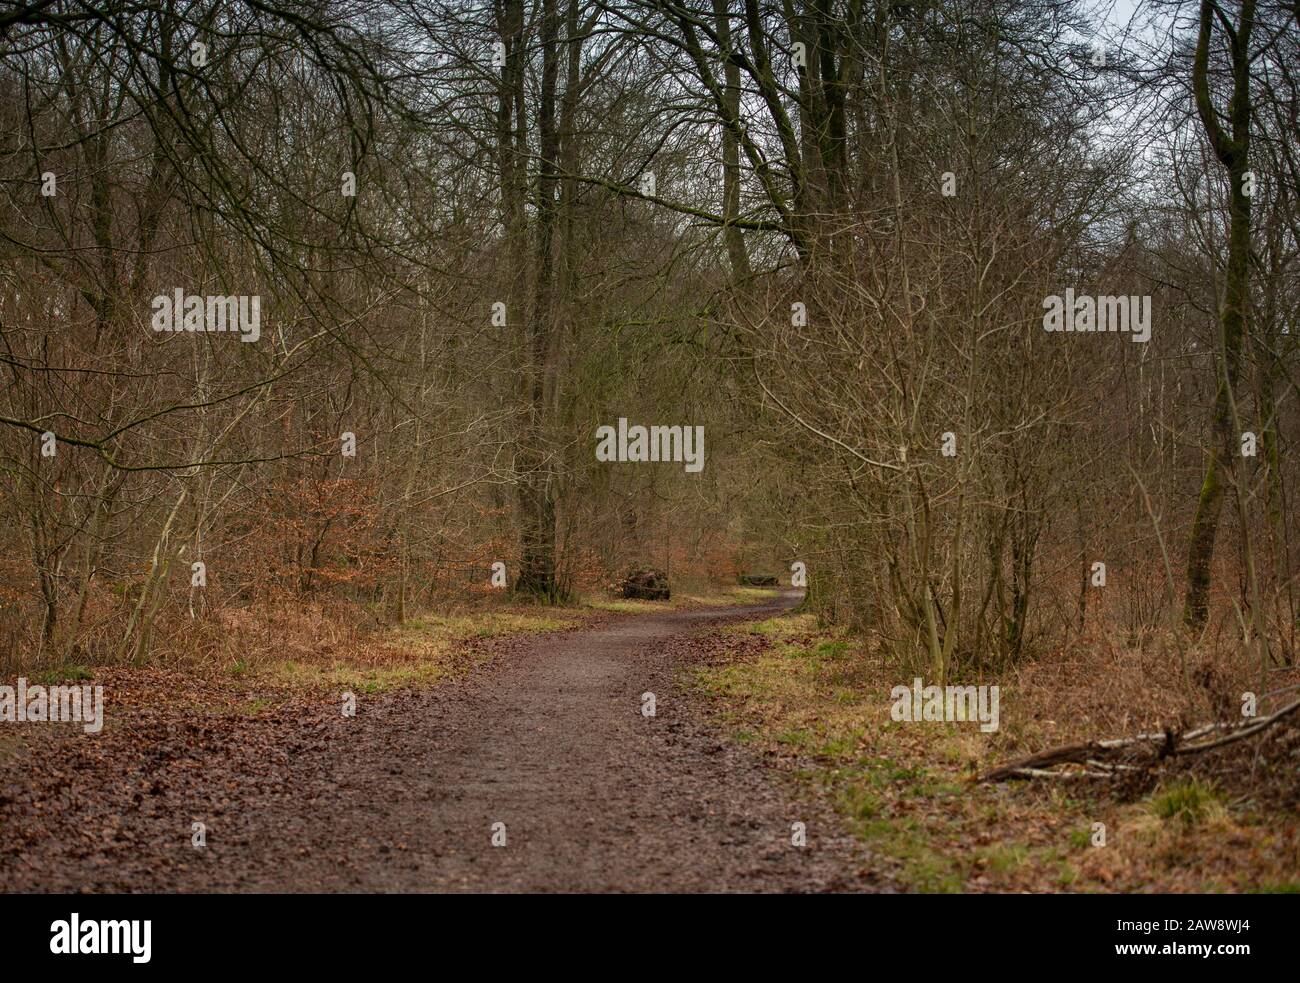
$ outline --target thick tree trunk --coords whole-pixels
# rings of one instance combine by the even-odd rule
[[[1216,6],[1213,0],[1203,0],[1200,13],[1200,30],[1193,71],[1193,85],[1199,115],[1216,156],[1228,171],[1230,184],[1229,237],[1224,301],[1221,312],[1221,356],[1216,393],[1212,410],[1210,440],[1198,504],[1191,531],[1188,555],[1188,584],[1182,620],[1191,630],[1200,631],[1207,619],[1211,571],[1223,499],[1225,473],[1235,465],[1234,392],[1238,382],[1242,344],[1246,329],[1249,282],[1250,199],[1245,190],[1245,175],[1248,169],[1250,107],[1248,46],[1255,6],[1254,0],[1245,0],[1237,33],[1231,39],[1234,86],[1229,111],[1232,135],[1223,132],[1211,99],[1208,80],[1209,47]]]
[[[535,251],[534,306],[526,334],[526,422],[521,438],[518,458],[521,474],[519,493],[521,536],[521,567],[515,590],[556,601],[561,593],[556,574],[555,451],[549,438],[551,411],[557,368],[554,316],[556,275],[553,252],[557,208],[559,137],[556,122],[556,98],[559,57],[557,0],[542,0],[541,36],[543,56],[542,84],[538,117],[540,156],[537,185],[537,229]]]
[[[724,124],[722,128],[723,182],[723,215],[729,221],[734,221],[740,215],[740,145],[738,135]],[[742,231],[737,225],[724,226],[724,240],[734,281],[750,280],[752,273]],[[740,72],[737,64],[729,58],[724,65],[724,90],[725,110],[728,117],[738,119],[740,112]],[[728,0],[713,0],[716,33],[724,50],[730,50],[732,44]]]

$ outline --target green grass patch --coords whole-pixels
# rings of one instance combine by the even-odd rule
[[[1194,779],[1179,782],[1159,791],[1152,796],[1148,804],[1148,809],[1152,815],[1165,822],[1189,829],[1199,826],[1208,820],[1223,815],[1224,809],[1217,793],[1211,784]]]
[[[369,694],[407,687],[434,684],[448,675],[446,667],[433,662],[362,668],[344,663],[328,665],[313,665],[287,660],[271,664],[259,672],[258,677],[272,682],[297,687],[320,688]]]
[[[1006,873],[1027,862],[1030,856],[1030,850],[1026,845],[1014,844],[998,844],[977,850],[977,857],[983,860],[989,869],[999,873]]]
[[[819,630],[811,614],[792,614],[723,628],[723,634],[763,637],[770,646],[760,654],[695,670],[696,686],[724,703],[722,718],[752,743],[768,744],[798,757],[794,775],[832,805],[874,854],[892,860],[891,871],[906,889],[923,892],[962,892],[971,876],[1009,877],[1038,856],[1029,845],[1010,842],[977,849],[953,849],[953,843],[969,838],[968,823],[979,821],[969,808],[961,773],[971,755],[971,735],[943,725],[919,727],[897,725],[888,718],[888,689],[856,639]],[[1054,862],[1051,876],[1058,876],[1059,864]]]
[[[92,671],[87,667],[79,665],[67,665],[33,671],[29,678],[31,683],[42,685],[57,685],[63,683],[89,681],[95,679]]]
[[[1289,894],[1300,894],[1300,880],[1270,882],[1259,885],[1252,893]]]

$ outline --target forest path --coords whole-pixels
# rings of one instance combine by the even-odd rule
[[[69,765],[54,802],[35,803],[41,788],[0,779],[0,825],[41,813],[43,831],[25,837],[21,852],[0,852],[5,891],[804,891],[880,889],[864,868],[863,853],[832,816],[811,801],[791,799],[792,786],[745,748],[723,741],[678,682],[682,668],[706,656],[708,639],[692,637],[698,629],[771,616],[796,604],[799,594],[787,591],[769,603],[751,607],[627,616],[602,627],[507,641],[489,666],[456,683],[359,697],[357,716],[344,719],[336,706],[286,716],[245,735],[256,721],[223,716],[219,724],[162,726],[145,761],[113,750],[107,730],[93,767]],[[207,845],[195,850],[189,841],[192,821],[205,822]],[[792,822],[806,823],[807,846],[791,846]],[[655,693],[656,716],[640,712],[645,692]],[[505,846],[492,845],[495,823],[504,823]]]

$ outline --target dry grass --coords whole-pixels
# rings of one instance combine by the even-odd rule
[[[297,602],[221,611],[212,617],[159,629],[160,642],[144,665],[67,664],[23,671],[36,683],[85,678],[112,685],[117,707],[143,706],[163,692],[194,708],[223,712],[262,712],[309,691],[327,690],[371,693],[402,686],[425,685],[474,670],[491,655],[485,641],[514,635],[573,630],[604,616],[598,611],[580,608],[556,609],[508,604],[464,606],[420,614],[399,625],[383,625],[354,604]]]
[[[973,776],[1012,755],[1085,738],[1119,735],[1195,716],[1231,692],[1258,667],[1241,666],[1238,678],[1224,670],[1201,685],[1185,682],[1176,651],[1157,645],[1134,652],[1100,645],[1091,661],[1083,648],[1043,660],[1002,684],[1000,731],[985,735],[976,724],[901,723],[890,720],[890,689],[904,681],[857,639],[818,631],[812,616],[790,616],[732,629],[736,655],[701,671],[698,680],[735,736],[778,754],[804,782],[828,798],[903,883],[917,891],[1268,891],[1300,889],[1300,845],[1296,824],[1296,732],[1171,768],[1156,783],[1122,786],[1092,781],[974,784]],[[1093,846],[1097,824],[1105,826],[1105,846]],[[755,653],[754,638],[768,642]]]
[[[474,642],[516,635],[572,630],[591,622],[590,614],[576,610],[550,610],[528,607],[483,610],[452,615],[427,614],[375,633],[362,645],[344,650],[333,648],[299,657],[269,659],[253,669],[261,677],[293,685],[344,687],[367,693],[408,685],[433,684],[444,678],[470,671],[485,661],[488,653]]]
[[[311,689],[371,693],[402,686],[427,685],[475,670],[491,655],[486,641],[510,636],[574,630],[614,615],[753,603],[771,598],[770,591],[692,584],[667,603],[624,601],[599,594],[567,608],[517,603],[504,594],[440,601],[437,609],[418,612],[401,624],[386,624],[370,607],[325,595],[312,598],[279,598],[254,605],[223,607],[194,618],[174,611],[155,624],[148,658],[132,666],[115,660],[114,633],[104,630],[97,644],[65,661],[36,660],[12,667],[9,673],[47,682],[76,678],[111,679],[118,694],[129,705],[138,689],[142,701],[168,687],[193,706],[223,711],[263,710]]]

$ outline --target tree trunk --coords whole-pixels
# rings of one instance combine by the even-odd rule
[[[525,385],[526,413],[518,457],[521,474],[519,496],[521,534],[521,567],[515,590],[554,601],[561,599],[556,574],[556,527],[554,451],[548,436],[557,365],[554,318],[555,268],[553,250],[558,180],[559,135],[556,124],[556,98],[559,58],[557,0],[542,0],[541,36],[543,59],[542,81],[538,119],[540,155],[537,184],[537,224],[535,250],[534,305],[525,336]]]
[[[1198,632],[1206,625],[1212,565],[1224,490],[1224,471],[1235,466],[1234,391],[1238,381],[1242,343],[1246,328],[1249,283],[1250,201],[1243,184],[1248,166],[1250,112],[1249,41],[1255,6],[1254,0],[1244,1],[1237,33],[1230,37],[1234,86],[1229,110],[1231,136],[1222,131],[1211,97],[1208,80],[1209,49],[1213,19],[1218,11],[1214,0],[1203,0],[1200,12],[1200,28],[1193,70],[1193,86],[1199,115],[1214,152],[1228,172],[1230,185],[1229,238],[1224,300],[1220,316],[1222,357],[1218,367],[1218,384],[1211,415],[1211,433],[1199,499],[1191,531],[1188,555],[1188,584],[1182,620],[1191,629]]]

